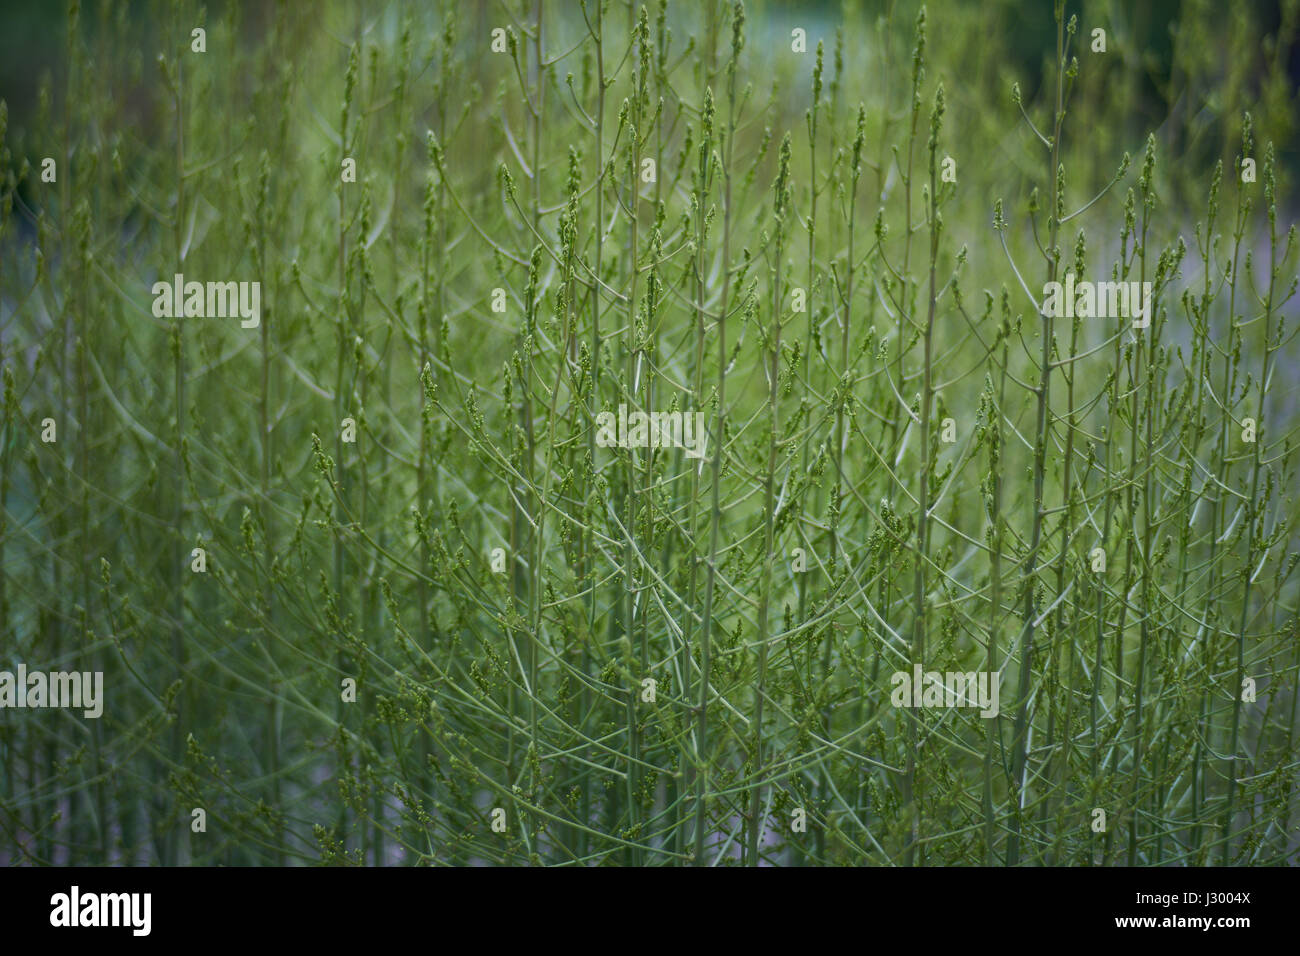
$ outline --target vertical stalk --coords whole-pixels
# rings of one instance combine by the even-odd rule
[[[771,322],[767,337],[768,407],[768,451],[764,482],[764,554],[759,592],[757,677],[754,687],[755,713],[751,746],[752,774],[748,820],[748,839],[746,859],[749,866],[758,866],[758,846],[763,822],[760,817],[761,783],[763,768],[763,716],[766,691],[771,583],[775,544],[775,475],[780,439],[779,403],[781,380],[782,285],[780,277],[783,266],[785,218],[789,204],[790,138],[788,132],[781,143],[778,174],[774,189],[774,249],[772,285]]]
[[[1251,492],[1246,504],[1246,558],[1241,572],[1244,579],[1236,646],[1236,671],[1234,684],[1227,799],[1223,817],[1222,866],[1231,864],[1232,827],[1237,781],[1237,756],[1242,699],[1245,635],[1250,615],[1250,600],[1253,587],[1257,542],[1263,538],[1262,523],[1257,513],[1259,505],[1259,480],[1263,464],[1266,391],[1272,374],[1272,357],[1278,346],[1273,343],[1271,322],[1273,311],[1277,273],[1277,248],[1275,190],[1275,169],[1272,142],[1266,146],[1264,165],[1266,210],[1269,222],[1269,278],[1264,310],[1261,338],[1264,354],[1262,372],[1257,381],[1256,413],[1259,427],[1253,447]]]
[[[730,247],[732,220],[732,161],[736,122],[736,71],[739,56],[744,44],[744,6],[739,0],[733,4],[732,55],[727,67],[728,89],[728,118],[723,151],[724,215],[722,265],[723,286],[718,319],[718,354],[715,422],[711,440],[713,449],[709,559],[707,565],[701,646],[701,673],[697,707],[696,746],[695,847],[694,861],[696,866],[705,866],[704,847],[707,820],[706,797],[709,782],[703,755],[707,747],[707,721],[711,664],[714,588],[717,564],[721,518],[720,490],[721,458],[724,452],[725,384],[727,367],[726,332],[731,274]]]

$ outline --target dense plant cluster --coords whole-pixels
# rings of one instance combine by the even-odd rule
[[[424,5],[369,1],[315,12],[177,3],[69,5],[64,52],[22,124],[0,103],[0,343],[4,388],[0,488],[0,669],[103,671],[104,711],[0,709],[0,860],[10,863],[792,864],[1272,864],[1295,861],[1299,653],[1294,485],[1296,248],[1289,196],[1296,124],[1284,53],[1296,39],[1300,3],[1282,2],[1279,23],[1185,2],[1160,83],[1123,3],[885,5],[877,10],[594,0]],[[260,281],[260,320],[159,314],[154,284]],[[1068,281],[1151,283],[1149,323],[1044,308],[1045,287]],[[996,716],[963,705],[897,706],[895,673],[991,674],[1000,693]],[[640,412],[703,422],[701,447],[604,433],[601,424]],[[1031,57],[1010,55],[1017,31],[1046,41]]]

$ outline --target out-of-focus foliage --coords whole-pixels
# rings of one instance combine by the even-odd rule
[[[367,3],[290,4],[109,3],[5,10],[6,44],[30,34],[29,59],[6,57],[0,142],[0,349],[4,379],[0,490],[0,669],[103,671],[105,711],[0,708],[0,862],[19,863],[1176,864],[1294,862],[1296,847],[1297,600],[1294,477],[1296,55],[1300,5],[978,3],[801,5],[707,3]],[[1153,283],[1153,321],[1042,316],[1044,286],[1065,277]],[[706,452],[601,446],[597,416],[620,409],[704,414]],[[260,281],[261,318],[158,316],[152,286],[180,274],[192,282]],[[1000,712],[894,706],[894,673],[994,672]]]

